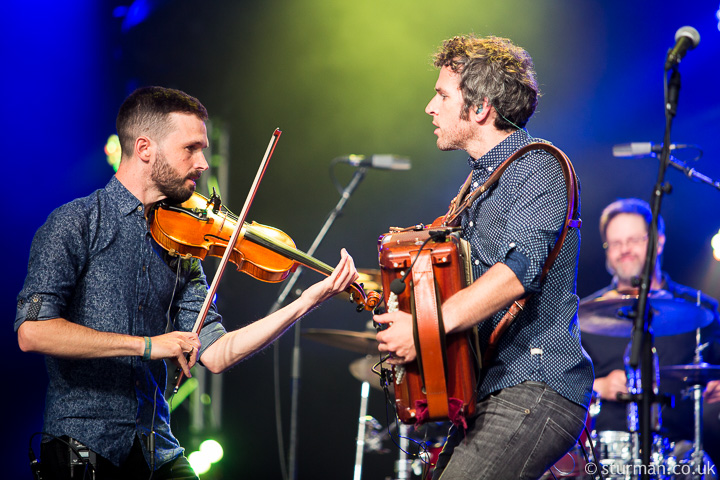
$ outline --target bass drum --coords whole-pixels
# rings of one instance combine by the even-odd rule
[[[633,478],[633,445],[631,433],[622,431],[602,431],[597,433],[594,439],[595,443],[595,452],[597,453],[599,462],[602,466],[602,471],[603,475],[606,480],[621,480]]]
[[[622,431],[599,431],[595,439],[595,449],[601,465],[603,476],[606,480],[628,480],[640,478],[643,471],[641,464],[641,458],[637,435]],[[653,435],[652,450],[650,455],[652,478],[660,480],[667,480],[675,478],[672,474],[674,472],[673,467],[676,463],[675,458],[672,454],[672,444],[666,439],[658,435]]]
[[[587,460],[586,462],[580,443],[575,443],[577,444],[559,460],[547,471],[542,475],[541,480],[549,480],[558,479],[573,480],[588,479],[591,477],[586,474],[586,470]]]

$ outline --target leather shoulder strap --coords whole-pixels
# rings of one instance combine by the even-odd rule
[[[482,185],[468,194],[469,181],[467,179],[460,192],[451,203],[450,208],[443,221],[442,225],[455,225],[461,213],[472,204],[482,194],[498,181],[500,177],[511,163],[533,150],[543,150],[554,156],[561,166],[565,180],[567,204],[564,222],[554,246],[547,258],[543,267],[540,281],[542,282],[559,254],[567,234],[569,228],[580,228],[582,222],[579,216],[579,187],[575,171],[568,157],[558,148],[548,143],[542,142],[534,142],[521,148],[502,163]],[[502,335],[522,310],[529,296],[514,302],[491,335],[488,347],[484,356],[484,363],[487,363],[494,353]]]

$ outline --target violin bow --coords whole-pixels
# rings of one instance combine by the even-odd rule
[[[243,207],[238,218],[237,226],[227,246],[215,273],[213,280],[209,288],[202,307],[195,322],[192,332],[199,334],[211,305],[217,290],[218,286],[220,280],[242,230],[251,204],[257,192],[259,185],[282,132],[276,128],[272,135],[269,143]],[[177,393],[178,389],[183,377],[182,368],[176,370],[174,393]]]

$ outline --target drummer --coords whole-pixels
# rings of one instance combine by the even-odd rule
[[[651,281],[651,297],[658,295],[687,301],[691,312],[699,297],[701,302],[696,315],[689,319],[672,311],[663,312],[661,307],[653,307],[657,312],[655,317],[674,314],[679,318],[661,319],[679,327],[676,335],[672,329],[654,337],[660,367],[668,365],[684,365],[693,363],[696,345],[695,330],[687,322],[711,323],[701,329],[701,341],[710,343],[702,353],[704,362],[720,365],[720,344],[717,301],[694,289],[674,283],[660,268],[665,239],[663,218],[659,216],[657,258]],[[653,215],[647,202],[634,198],[616,200],[603,210],[600,220],[600,232],[605,250],[607,271],[614,276],[610,285],[583,299],[581,305],[598,298],[612,298],[634,289],[633,279],[641,275],[644,265],[648,240],[648,229]],[[582,307],[580,317],[583,345],[595,364],[594,390],[601,401],[600,412],[595,421],[596,431],[627,431],[626,404],[616,401],[617,393],[627,393],[624,355],[629,335],[617,336],[598,335],[583,327]],[[692,401],[683,398],[677,385],[670,389],[672,382],[660,378],[660,390],[677,395],[675,408],[666,407],[662,409],[662,427],[660,435],[679,444],[675,451],[688,448],[693,436]],[[704,451],[720,464],[720,422],[717,415],[720,410],[720,381],[709,382],[705,394]]]

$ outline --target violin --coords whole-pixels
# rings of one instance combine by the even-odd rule
[[[150,216],[150,232],[157,243],[174,255],[204,259],[207,255],[222,257],[233,234],[238,227],[238,217],[222,206],[220,199],[214,192],[209,199],[196,192],[188,200],[180,204],[160,202],[154,206]],[[335,270],[330,266],[297,249],[291,237],[277,228],[253,222],[243,222],[242,229],[228,260],[235,264],[239,270],[261,281],[275,283],[284,281],[300,264],[328,276]],[[358,311],[374,309],[379,302],[379,295],[367,295],[360,284],[354,283],[347,290],[352,301],[356,303]]]

